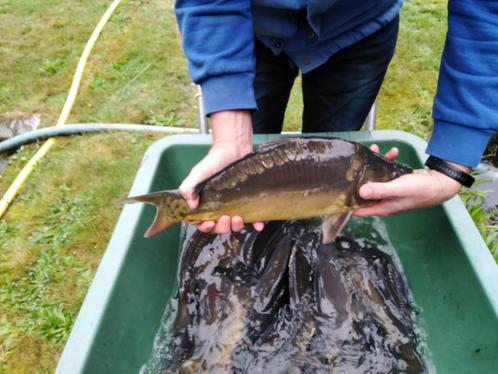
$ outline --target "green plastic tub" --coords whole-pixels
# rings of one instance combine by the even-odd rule
[[[441,206],[395,215],[384,219],[391,240],[400,258],[416,302],[421,309],[421,317],[427,333],[437,373],[498,373],[498,269],[486,246],[459,198],[454,198]],[[165,308],[174,289],[179,249],[179,226],[145,240],[142,235],[154,217],[154,207],[136,204],[124,208],[58,364],[57,373],[63,374],[92,373],[138,373],[148,357]],[[207,152],[211,139],[208,135],[169,136],[153,144],[146,153],[138,172],[130,194],[137,195],[163,189],[176,188],[191,168]],[[415,167],[421,167],[424,159],[425,142],[414,136],[397,131],[365,132],[329,134],[369,144],[376,141],[385,152],[391,146],[399,146],[401,153],[399,160]],[[254,143],[259,144],[276,138],[276,136],[257,136]]]

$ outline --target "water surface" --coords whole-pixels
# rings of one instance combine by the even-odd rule
[[[178,289],[166,312],[149,361],[142,369],[141,373],[206,372],[229,373],[418,373],[429,372],[422,356],[421,331],[416,322],[416,312],[404,278],[380,219],[354,219],[334,244],[322,245],[319,220],[269,222],[260,234],[249,225],[240,233],[218,235],[185,229],[183,246],[178,275]]]

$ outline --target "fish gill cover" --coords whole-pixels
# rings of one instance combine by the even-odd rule
[[[355,218],[334,243],[322,245],[320,223],[314,220],[269,222],[261,233],[248,225],[241,233],[218,235],[184,229],[185,238],[178,271],[178,289],[165,313],[149,361],[141,368],[141,373],[178,373],[209,372],[232,373],[420,373],[432,371],[423,331],[417,325],[415,308],[397,259],[387,239],[380,220],[372,218]],[[351,230],[361,234],[362,239],[350,239]]]

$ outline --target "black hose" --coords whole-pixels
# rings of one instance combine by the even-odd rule
[[[61,126],[55,126],[34,130],[8,139],[0,142],[0,153],[12,151],[26,144],[39,140],[57,136],[64,136],[103,131],[129,131],[165,133],[199,133],[198,129],[191,128],[169,127],[165,127],[150,125],[126,124],[104,124],[91,123],[87,124],[69,124]]]

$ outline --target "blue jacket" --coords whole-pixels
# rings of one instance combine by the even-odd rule
[[[323,63],[339,50],[356,42],[380,29],[398,14],[403,0],[363,0],[359,1],[343,0],[176,0],[176,11],[184,49],[189,61],[189,69],[193,80],[202,86],[205,108],[208,114],[223,110],[236,109],[256,109],[253,82],[255,71],[253,51],[255,36],[276,53],[283,51],[288,54],[304,73]],[[489,0],[449,0],[449,26],[433,113],[435,122],[433,133],[429,142],[428,153],[469,166],[474,166],[478,163],[491,134],[498,129],[498,2]],[[298,22],[299,12],[304,8],[308,15],[308,26]]]
[[[470,167],[476,166],[479,162],[491,135],[498,130],[498,0],[450,0],[448,8],[448,31],[440,68],[438,87],[433,109],[434,126],[427,150],[429,154]]]

